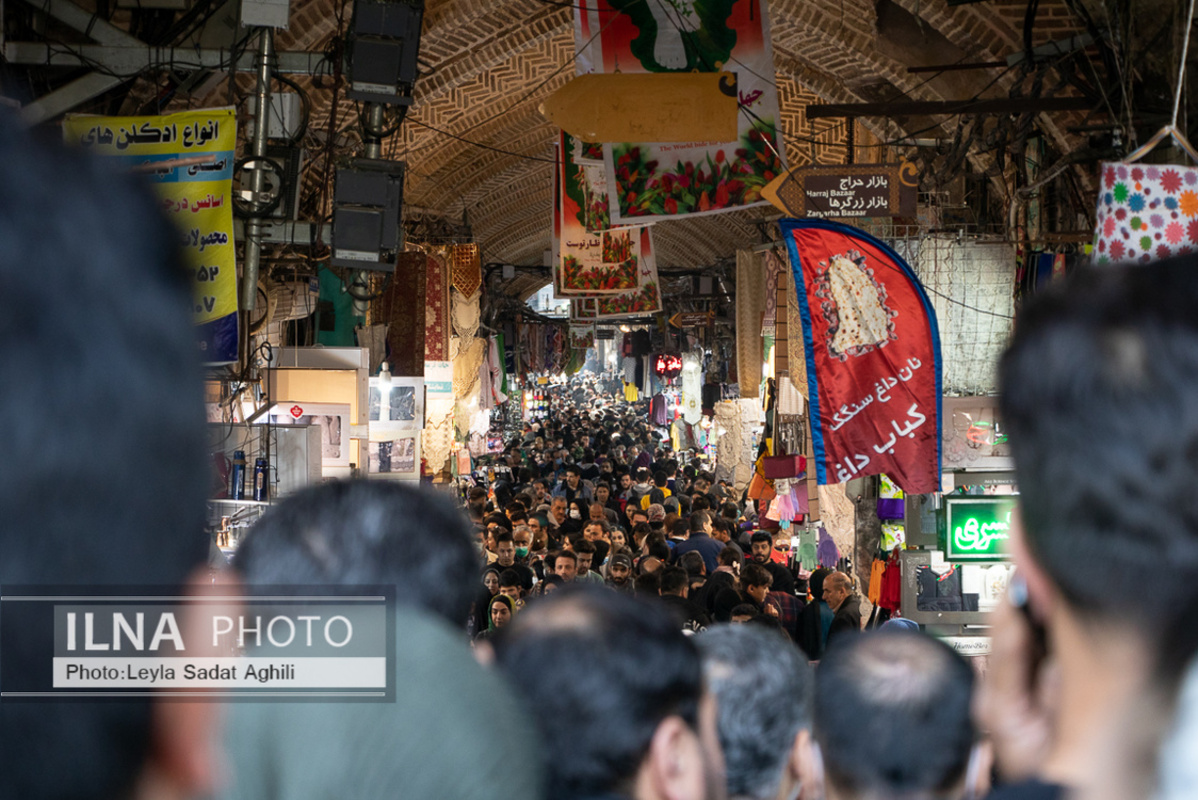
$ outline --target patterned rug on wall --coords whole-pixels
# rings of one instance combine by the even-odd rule
[[[377,321],[387,325],[387,340],[390,370],[393,375],[419,377],[424,375],[426,317],[424,309],[427,284],[427,265],[430,259],[422,251],[401,253],[389,285],[380,301]]]

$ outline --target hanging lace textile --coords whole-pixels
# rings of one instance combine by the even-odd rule
[[[684,420],[693,425],[700,421],[702,414],[702,395],[701,364],[699,358],[693,354],[688,353],[683,355],[683,364],[681,372],[682,394],[682,415]]]
[[[761,327],[765,304],[766,272],[763,262],[750,250],[739,250],[736,254],[736,320],[737,374],[742,397],[757,397],[762,376],[763,346]]]
[[[454,288],[465,296],[469,297],[475,294],[481,285],[482,278],[479,246],[475,244],[459,244],[453,246],[452,257],[451,282]]]

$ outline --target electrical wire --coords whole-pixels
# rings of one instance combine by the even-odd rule
[[[469,145],[482,149],[530,161],[546,163],[556,163],[556,159],[522,154],[478,142],[472,141],[447,131],[443,130],[414,118],[410,118],[409,121],[419,126]]]
[[[309,95],[298,83],[272,68],[272,75],[274,79],[294,90],[300,98],[302,107],[302,119],[299,127],[296,132],[289,137],[289,144],[294,146],[300,143],[307,132],[311,114],[311,104]]]

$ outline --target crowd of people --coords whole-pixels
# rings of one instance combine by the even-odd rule
[[[562,396],[560,410],[551,420],[529,423],[485,471],[492,478],[468,489],[465,500],[484,561],[479,589],[467,626],[470,636],[483,641],[514,619],[526,605],[569,584],[594,584],[659,602],[692,634],[720,622],[748,622],[780,631],[812,660],[818,660],[832,637],[861,630],[861,601],[849,576],[826,568],[804,571],[791,559],[791,534],[774,523],[771,530],[758,528],[753,504],[724,481],[716,481],[691,452],[675,453],[661,432],[646,421],[643,408],[603,397],[601,381],[583,380]]]
[[[836,572],[802,581],[780,562],[775,539],[746,525],[738,499],[704,470],[683,464],[640,423],[616,412],[567,407],[507,453],[510,475],[469,493],[466,510],[443,492],[376,481],[331,482],[282,499],[246,535],[231,571],[211,574],[203,522],[208,476],[200,366],[175,236],[144,189],[92,161],[35,141],[12,120],[0,119],[0,400],[6,419],[0,466],[0,585],[11,586],[151,586],[176,595],[285,584],[394,586],[395,702],[217,703],[168,697],[20,698],[0,695],[0,798],[72,800],[384,798],[388,797],[679,800],[831,798],[1176,798],[1194,794],[1198,572],[1198,274],[1193,256],[1157,265],[1080,272],[1027,303],[1001,366],[1002,406],[1020,480],[1022,509],[1009,541],[1020,576],[991,624],[993,648],[983,680],[944,642],[901,624],[862,634],[850,577]],[[46,670],[55,632],[5,608],[0,631],[0,692]]]

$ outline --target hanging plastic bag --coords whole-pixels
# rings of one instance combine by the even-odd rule
[[[1143,165],[1136,163],[1165,138],[1170,138],[1186,151],[1194,162],[1198,164],[1198,153],[1174,125],[1169,125],[1121,162],[1105,162],[1101,163],[1093,258],[1095,264],[1146,263],[1190,252],[1198,252],[1198,167],[1163,164]]]

